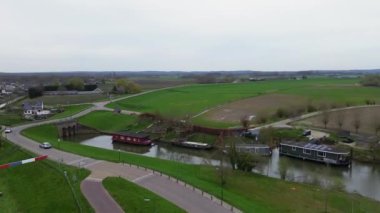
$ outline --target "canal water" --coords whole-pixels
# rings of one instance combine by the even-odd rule
[[[360,194],[380,201],[380,165],[368,164],[353,161],[351,168],[339,167],[329,167],[323,164],[282,156],[280,157],[277,149],[274,149],[271,157],[264,157],[257,167],[253,171],[268,176],[295,182],[316,184],[325,187],[342,189],[349,192],[355,192]],[[140,154],[146,156],[153,157],[191,164],[207,164],[216,166],[220,164],[221,154],[215,150],[208,151],[204,150],[195,150],[178,147],[165,143],[157,143],[152,146],[138,146],[116,143],[112,143],[111,136],[105,135],[84,135],[78,136],[73,140],[82,144],[101,148],[118,150]],[[223,164],[228,166],[228,163]]]

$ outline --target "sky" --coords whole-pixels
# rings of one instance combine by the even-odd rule
[[[61,0],[0,0],[0,72],[19,72],[36,71],[40,72],[63,71],[89,71],[118,70],[131,71],[160,70],[191,71],[204,70],[237,70],[284,71],[340,69],[369,69],[380,68],[380,0],[374,0],[190,0]]]

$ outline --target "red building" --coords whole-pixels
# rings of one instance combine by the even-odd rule
[[[115,142],[125,143],[129,144],[138,145],[151,145],[152,143],[152,142],[147,134],[134,133],[128,132],[122,132],[118,133],[113,133],[112,136],[112,141]]]

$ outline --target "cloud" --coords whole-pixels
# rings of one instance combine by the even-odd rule
[[[189,1],[167,0],[141,0],[137,1],[123,0],[63,0],[59,1],[39,0],[30,1],[26,0],[2,0],[0,10],[0,71],[48,71],[71,70],[237,70],[241,69],[264,70],[340,69],[379,68],[380,30],[380,1],[372,0],[359,1],[349,0],[214,0],[197,0]]]

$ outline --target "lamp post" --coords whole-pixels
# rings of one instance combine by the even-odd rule
[[[119,147],[118,152],[119,162],[119,164],[121,159],[119,158],[121,158],[120,155],[120,151],[121,151]]]

